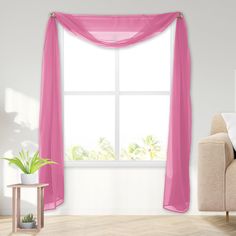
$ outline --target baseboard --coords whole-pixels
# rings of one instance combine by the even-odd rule
[[[179,215],[179,213],[176,213],[172,212],[162,209],[146,209],[138,208],[140,209],[135,208],[123,209],[114,208],[104,209],[106,208],[100,209],[83,208],[77,209],[69,209],[61,207],[58,207],[58,209],[49,211],[45,211],[45,215],[47,216],[54,215]],[[225,215],[225,212],[203,212],[190,210],[189,212],[185,213],[185,215]],[[6,216],[12,214],[12,212],[11,208],[2,208],[4,209],[0,209],[0,215]],[[32,208],[22,208],[21,210],[21,214],[35,213],[33,212],[36,210],[32,211]],[[230,212],[230,215],[236,215],[236,212]]]

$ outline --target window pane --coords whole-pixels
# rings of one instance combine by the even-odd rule
[[[114,90],[115,78],[115,55],[114,50],[105,48],[103,47],[97,46],[82,39],[74,36],[64,31],[64,91],[109,91]]]
[[[165,160],[166,158],[167,137],[168,133],[169,113],[169,96],[165,95],[157,95],[153,96],[145,95],[141,96],[137,95],[136,96],[122,95],[120,98],[120,149],[121,159],[126,160]]]
[[[171,60],[172,56],[171,43],[172,42],[171,35],[171,26],[169,29],[157,36],[145,41],[129,47],[119,50],[119,63],[120,69],[119,73],[120,79],[120,89],[123,91],[169,91],[170,86],[171,64],[172,66]]]
[[[64,135],[65,143],[66,159],[73,160],[111,160],[115,159],[114,155],[114,123],[115,119],[114,114],[115,114],[114,107],[114,96],[105,95],[101,96],[82,96],[66,95],[64,101]]]

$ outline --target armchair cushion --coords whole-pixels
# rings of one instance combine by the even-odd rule
[[[227,129],[229,137],[231,141],[235,151],[236,149],[236,113],[222,113],[222,115],[226,124]]]
[[[222,115],[218,113],[219,114],[215,114],[212,120],[211,127],[211,135],[218,133],[223,133],[221,132],[227,133],[227,129],[226,124],[224,120]]]

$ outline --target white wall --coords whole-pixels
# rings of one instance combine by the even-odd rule
[[[211,116],[216,112],[234,110],[234,71],[236,67],[236,32],[235,28],[236,20],[236,0],[223,1],[219,0],[164,0],[92,0],[88,1],[80,0],[23,0],[19,1],[7,0],[0,0],[0,155],[17,152],[21,144],[27,147],[37,145],[37,122],[39,98],[41,59],[45,27],[50,11],[57,11],[76,13],[117,14],[147,13],[162,13],[172,11],[182,11],[187,19],[192,59],[192,94],[193,116],[193,136],[191,162],[191,204],[189,214],[198,214],[197,208],[196,165],[197,154],[196,149],[199,138],[208,134]],[[65,172],[66,182],[66,196],[64,205],[52,213],[75,214],[167,214],[162,208],[164,173],[164,168],[126,168],[120,169],[104,168],[98,169],[94,168],[86,169],[67,168]],[[18,174],[15,170],[0,162],[0,214],[10,214],[10,190],[6,188],[6,185],[16,181]],[[23,209],[30,209],[34,203],[32,194],[28,192],[23,195]]]

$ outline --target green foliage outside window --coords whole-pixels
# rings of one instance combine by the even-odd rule
[[[159,140],[152,135],[149,135],[142,139],[140,143],[133,143],[129,144],[127,148],[121,150],[121,160],[165,160],[166,153],[163,149]],[[75,145],[68,149],[66,153],[66,159],[69,160],[107,160],[115,160],[115,153],[114,149],[111,144],[105,137],[99,139],[97,145],[94,149],[90,150],[86,149],[80,145]]]
[[[88,150],[83,147],[79,145],[75,145],[73,146],[67,151],[66,156],[68,160],[113,160],[115,159],[115,155],[114,150],[112,146],[109,141],[104,138],[100,138],[98,141],[97,146],[92,150]]]
[[[159,141],[158,140],[158,139],[151,135],[149,135],[145,137],[140,144],[135,143],[131,143],[128,147],[127,149],[123,149],[121,153],[121,159],[130,160],[151,160],[160,159],[161,155],[161,146]]]

